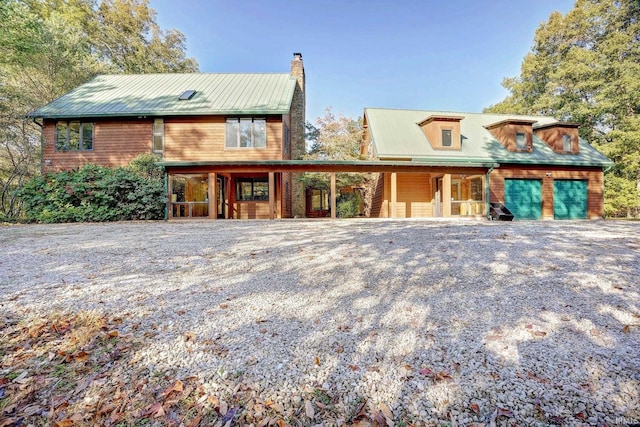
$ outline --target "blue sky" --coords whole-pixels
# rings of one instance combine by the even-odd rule
[[[501,85],[503,78],[518,75],[523,57],[531,48],[535,30],[555,9],[566,14],[573,6],[574,0],[424,0],[420,1],[336,0],[151,0],[149,4],[157,13],[156,20],[163,29],[176,28],[187,37],[187,54],[197,60],[202,72],[288,72],[293,52],[302,52],[307,80],[307,120],[313,122],[329,106],[348,117],[361,116],[365,107],[420,109],[466,112],[476,112],[503,99],[508,94]]]

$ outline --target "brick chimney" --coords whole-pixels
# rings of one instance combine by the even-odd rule
[[[293,59],[291,62],[291,76],[296,78],[297,82],[292,101],[290,118],[291,120],[291,129],[290,133],[291,143],[291,158],[294,160],[301,160],[306,151],[305,140],[306,107],[305,92],[305,75],[302,57],[302,53],[293,53]],[[304,187],[299,178],[300,174],[296,173],[292,177],[292,212],[294,217],[305,217],[305,196]]]

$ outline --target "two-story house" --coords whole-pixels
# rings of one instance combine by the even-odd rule
[[[271,218],[290,217],[304,211],[304,207],[293,202],[304,198],[303,190],[292,172],[275,170],[273,165],[298,158],[305,152],[305,80],[302,54],[295,53],[289,74],[209,74],[203,73],[124,75],[101,75],[30,114],[33,118],[42,120],[43,135],[42,168],[44,172],[71,169],[89,163],[111,166],[124,166],[141,153],[155,153],[165,167],[168,191],[167,202],[168,218]]]

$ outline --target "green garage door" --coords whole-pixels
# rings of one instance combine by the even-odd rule
[[[511,212],[516,220],[525,219],[540,219],[542,208],[542,181],[529,179],[505,179],[505,205]]]
[[[587,194],[588,182],[585,180],[554,180],[554,219],[587,219]]]

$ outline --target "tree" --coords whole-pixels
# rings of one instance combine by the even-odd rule
[[[640,215],[640,77],[640,7],[636,0],[578,0],[572,10],[565,15],[555,11],[536,31],[532,50],[523,60],[520,76],[503,80],[503,85],[510,93],[505,100],[486,109],[486,112],[551,115],[558,119],[581,123],[580,134],[617,164],[607,175],[605,206],[607,215]]]
[[[363,130],[363,122],[361,116],[356,119],[346,117],[341,114],[335,117],[330,106],[325,111],[324,116],[317,118],[315,124],[306,123],[306,138],[308,142],[308,152],[303,158],[307,160],[361,160],[360,147]],[[367,189],[371,180],[370,174],[356,173],[337,173],[336,178],[336,188],[341,189],[355,189],[358,193],[352,192],[343,194],[342,207],[338,206],[338,212],[349,212],[348,216],[352,216],[354,202],[353,197],[360,197],[364,200],[365,212],[368,211],[367,194]],[[301,180],[306,188],[323,189],[330,189],[328,174],[307,172],[302,175]]]
[[[155,11],[148,7],[148,0],[102,0],[99,4],[94,0],[0,0],[0,216],[7,218],[19,216],[20,204],[15,194],[25,181],[38,173],[40,146],[40,128],[26,117],[27,113],[51,101],[98,74],[110,73],[193,72],[198,70],[197,61],[185,56],[185,36],[177,30],[162,31],[155,21]]]

